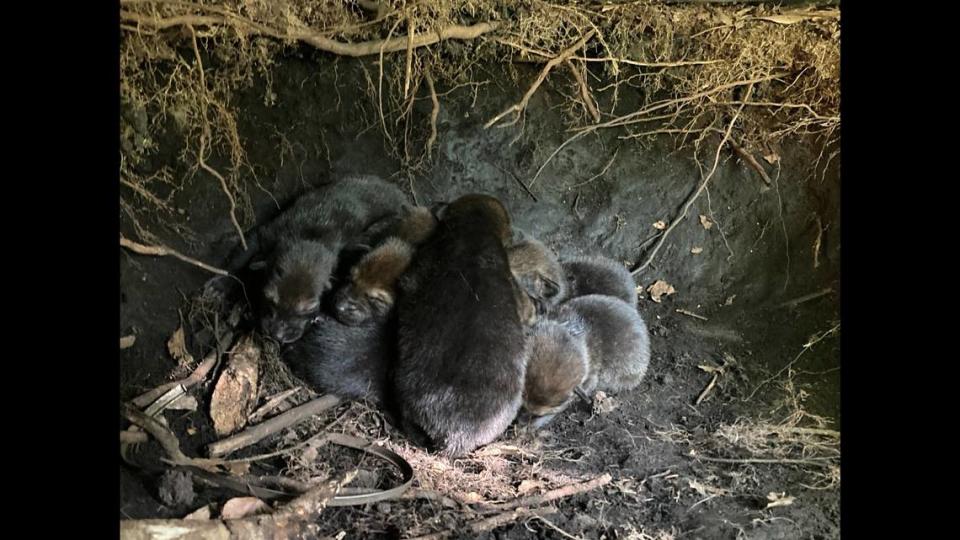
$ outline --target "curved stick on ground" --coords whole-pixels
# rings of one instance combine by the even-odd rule
[[[470,533],[477,535],[491,530],[497,527],[526,518],[539,517],[558,513],[558,508],[551,506],[533,509],[523,508],[518,508],[465,524],[463,528]],[[410,540],[439,540],[463,534],[462,529],[459,531],[452,530],[420,536]]]
[[[219,457],[254,444],[267,437],[335,406],[342,401],[338,396],[326,395],[289,410],[264,422],[249,428],[237,434],[213,443],[208,446],[208,452],[211,457]]]
[[[499,511],[510,510],[525,507],[535,507],[560,499],[587,492],[601,487],[611,482],[612,477],[608,472],[585,482],[569,484],[559,488],[551,490],[541,494],[523,497],[512,500],[505,503],[490,505],[488,511]]]

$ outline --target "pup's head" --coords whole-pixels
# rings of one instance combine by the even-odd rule
[[[527,366],[524,393],[524,409],[533,416],[546,416],[562,411],[575,396],[575,390],[587,377],[589,369],[589,359],[584,339],[569,330],[565,324],[545,319],[535,326],[531,338],[531,350]]]
[[[346,325],[358,325],[370,320],[381,320],[388,315],[396,300],[396,282],[412,261],[413,250],[410,244],[398,238],[390,238],[365,256],[350,270],[350,282],[340,289],[335,296],[334,307],[336,318]]]
[[[321,306],[321,296],[329,288],[331,275],[336,264],[337,254],[327,246],[319,242],[309,241],[299,241],[279,246],[263,291],[264,302],[261,323],[262,329],[266,334],[283,343],[290,343],[300,338],[308,325],[318,316]]]

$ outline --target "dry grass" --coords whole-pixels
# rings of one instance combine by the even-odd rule
[[[709,433],[694,433],[675,425],[656,432],[660,438],[672,443],[688,446],[690,457],[709,463],[744,466],[748,468],[772,466],[792,466],[802,471],[807,479],[803,486],[812,489],[839,489],[840,475],[840,432],[830,428],[831,423],[828,419],[805,411],[804,402],[808,395],[805,391],[797,388],[791,376],[783,384],[784,398],[769,415],[759,418],[739,418],[731,423],[721,423]]]
[[[564,108],[574,139],[601,129],[618,129],[624,138],[640,141],[664,133],[676,135],[679,145],[698,146],[742,108],[731,139],[748,152],[770,153],[778,142],[789,136],[819,134],[829,141],[839,134],[839,11],[781,13],[766,6],[743,8],[667,5],[644,1],[601,5],[570,2],[485,0],[432,2],[391,0],[375,13],[351,1],[259,0],[122,0],[121,5],[121,97],[122,206],[129,221],[149,215],[159,224],[182,222],[170,199],[198,170],[219,186],[237,230],[251,224],[250,189],[265,189],[248,159],[238,125],[234,95],[261,77],[264,82],[264,103],[280,105],[272,88],[272,65],[284,50],[297,43],[341,55],[366,57],[368,103],[360,123],[381,130],[387,150],[400,159],[409,178],[429,167],[436,138],[436,115],[415,114],[414,101],[444,101],[452,91],[494,92],[480,65],[506,62],[514,79],[509,84],[535,93],[550,88],[566,96]],[[169,164],[153,164],[160,138],[178,139],[188,174],[177,177]],[[514,67],[526,63],[553,65],[557,68],[543,71],[539,90],[530,84],[530,75]],[[525,103],[515,112],[517,138],[522,137],[527,112]],[[136,233],[149,243],[151,232],[137,224]],[[583,40],[558,63],[562,51]],[[746,102],[743,93],[753,83],[754,91]],[[177,234],[189,233],[178,225]]]

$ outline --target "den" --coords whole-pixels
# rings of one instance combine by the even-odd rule
[[[838,1],[288,0],[120,0],[120,481],[119,530],[123,539],[393,538],[604,539],[821,539],[840,538],[840,9]]]

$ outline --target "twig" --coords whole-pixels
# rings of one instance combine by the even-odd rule
[[[208,446],[208,452],[211,457],[219,457],[254,444],[267,437],[335,406],[342,401],[339,397],[332,395],[326,395],[292,409],[232,436],[213,443]]]
[[[737,111],[728,126],[720,142],[717,146],[713,166],[698,188],[691,195],[684,206],[680,215],[672,221],[670,225],[663,233],[644,262],[631,272],[631,275],[635,275],[644,270],[653,260],[659,250],[663,245],[670,232],[686,217],[690,208],[703,191],[716,171],[719,163],[721,150],[724,145],[729,139],[730,135],[735,123],[743,109],[742,105]],[[747,91],[747,98],[752,93],[753,85],[752,82]]]
[[[819,254],[822,244],[822,239],[824,230],[819,215],[815,214],[815,221],[817,229],[817,235],[814,243],[812,247],[813,255],[813,268],[816,270],[819,266]]]
[[[466,523],[464,526],[467,532],[477,535],[503,525],[514,522],[521,519],[554,514],[558,512],[557,508],[552,506],[533,509],[521,508],[511,510],[492,516],[478,520]],[[463,534],[461,531],[451,530],[420,536],[409,540],[441,540],[455,535],[459,536]]]
[[[123,403],[122,408],[123,416],[152,435],[161,445],[173,464],[178,465],[190,465],[208,469],[223,462],[220,460],[210,460],[199,458],[192,458],[182,453],[177,436],[158,420],[144,413],[129,403]]]
[[[602,123],[588,126],[581,128],[557,147],[540,166],[529,185],[533,185],[544,169],[560,151],[573,142],[586,135],[600,129],[616,127],[651,121],[663,117],[657,117],[644,119],[643,117],[653,112],[672,106],[701,99],[726,90],[746,85],[750,85],[780,78],[780,74],[769,75],[769,76],[737,81],[712,88],[699,93],[681,98],[663,100],[652,104],[632,113],[617,117]],[[667,118],[675,116],[675,114],[666,115]]]
[[[745,458],[741,459],[719,458],[715,458],[703,456],[692,456],[696,459],[712,462],[727,463],[750,464],[816,464],[827,461],[832,461],[838,459],[837,457],[817,457],[794,459],[796,458],[780,458],[776,459],[760,458]]]
[[[595,122],[599,123],[601,119],[600,114],[593,101],[587,82],[584,78],[579,69],[569,58],[566,62],[578,84],[585,109],[593,118]]]
[[[778,307],[794,307],[802,303],[830,294],[834,292],[832,287],[829,287],[822,290],[808,294],[783,303]]]
[[[515,180],[526,192],[535,202],[539,202],[537,198],[526,184],[525,185],[518,175],[509,170],[502,167],[496,163],[493,163],[493,165],[503,172],[508,174],[512,176]]]
[[[431,133],[426,144],[427,146],[427,156],[429,160],[431,157],[433,144],[435,143],[437,136],[437,123],[440,107],[439,101],[435,89],[434,84],[429,67],[424,69],[424,74],[430,93],[432,103],[432,107],[430,121]]]
[[[249,424],[255,424],[286,400],[289,397],[293,395],[302,389],[302,387],[298,386],[297,387],[281,392],[267,400],[265,404],[253,412],[248,418]]]
[[[204,99],[202,113],[203,131],[200,135],[200,146],[197,156],[199,166],[218,179],[230,205],[229,216],[239,236],[243,249],[247,251],[247,246],[243,231],[236,217],[236,203],[225,178],[217,171],[208,165],[205,160],[207,137],[209,130],[209,123],[207,119],[207,103]],[[191,24],[186,24],[192,39],[192,45],[197,65],[202,91],[206,95],[207,89],[205,81],[204,68],[197,44],[196,33]]]
[[[566,189],[572,189],[584,186],[603,176],[610,168],[613,164],[619,152],[620,146],[618,146],[614,153],[602,169],[602,170],[587,180],[581,183],[570,186]]]
[[[706,321],[708,320],[708,318],[698,314],[689,311],[684,309],[676,309],[676,312],[682,314],[695,318]]]
[[[728,142],[736,153],[755,170],[759,173],[763,181],[768,187],[772,187],[772,181],[769,176],[758,161],[748,152],[741,146],[731,139]]]
[[[120,237],[120,246],[134,252],[142,255],[161,256],[172,256],[190,264],[194,265],[210,272],[220,275],[229,277],[231,275],[226,271],[212,266],[182,254],[174,249],[162,245],[156,246],[150,246],[131,241],[121,234]]]
[[[608,57],[575,57],[574,59],[586,62],[603,62],[620,63],[642,67],[660,68],[673,67],[679,67],[699,65],[708,65],[726,62],[723,60],[708,60],[686,61],[664,62],[642,62],[628,59]]]
[[[750,401],[762,387],[779,377],[783,373],[789,369],[799,360],[801,356],[813,346],[834,333],[840,328],[840,323],[838,323],[828,330],[818,335],[813,336],[808,342],[804,344],[801,350],[794,359],[781,369],[773,376],[761,382],[743,401]]]
[[[525,109],[530,99],[554,67],[567,59],[576,51],[583,47],[590,38],[595,34],[595,30],[591,30],[569,47],[560,52],[557,56],[548,61],[537,78],[520,101],[505,110],[493,118],[484,125],[484,128],[490,128],[510,113],[516,114],[513,120],[504,126],[512,125],[516,123]]]
[[[542,494],[517,498],[509,502],[489,506],[489,511],[508,510],[524,507],[532,507],[539,506],[560,499],[594,490],[609,483],[613,479],[609,473],[604,474],[585,482],[569,484],[559,488],[548,491]]]
[[[695,405],[699,405],[706,397],[709,393],[715,386],[719,378],[720,374],[719,372],[715,372],[711,380],[705,389],[700,394],[695,402]]]
[[[228,520],[120,520],[120,538],[132,540],[154,540],[160,538],[230,538],[240,540],[250,540],[266,538],[295,538],[316,537],[316,520],[328,501],[336,495],[342,487],[354,478],[357,471],[350,471],[338,479],[334,479],[324,483],[290,502],[273,513]]]
[[[582,540],[582,538],[572,535],[568,533],[553,523],[542,516],[535,516],[530,519],[535,519],[541,522],[562,536],[566,538],[573,540]]]
[[[219,341],[218,346],[215,350],[211,351],[189,376],[183,379],[161,385],[131,400],[134,405],[139,408],[144,408],[153,402],[172,388],[181,385],[186,389],[188,389],[204,380],[219,358],[220,351],[229,346],[233,336],[232,332],[226,332]]]
[[[404,98],[406,99],[409,95],[412,72],[413,54],[413,40],[414,26],[413,22],[407,13],[405,18],[407,23],[407,38],[406,61],[404,81]]]

